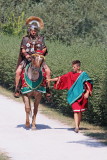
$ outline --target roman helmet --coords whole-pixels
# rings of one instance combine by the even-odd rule
[[[32,28],[33,31],[34,30],[38,31],[44,28],[44,24],[42,19],[38,17],[32,16],[26,19],[26,23],[28,30],[28,34]]]

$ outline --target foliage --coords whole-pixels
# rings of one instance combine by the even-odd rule
[[[0,160],[9,160],[10,158],[5,154],[7,153],[0,153]]]
[[[66,73],[71,70],[71,61],[78,59],[82,62],[82,67],[81,69],[86,71],[92,79],[94,83],[93,95],[94,96],[90,97],[89,104],[89,108],[88,112],[84,114],[84,120],[89,122],[92,123],[102,125],[107,125],[107,75],[107,69],[106,65],[107,61],[107,53],[106,55],[107,49],[103,46],[105,45],[92,45],[91,47],[85,42],[86,43],[80,42],[82,43],[73,44],[69,46],[68,47],[61,43],[57,41],[53,42],[46,41],[46,45],[47,45],[49,51],[49,55],[46,58],[46,62],[51,69],[52,73],[52,77],[56,77]],[[16,68],[17,60],[19,52],[19,49],[21,38],[18,37],[1,35],[0,48],[0,84],[8,89],[13,90],[14,86],[15,68]],[[53,97],[50,105],[59,111],[66,115],[72,115],[71,108],[72,107],[68,105],[66,101],[66,96],[67,92],[66,90],[62,91],[58,91],[53,89],[53,82],[51,85]],[[45,100],[44,97],[43,100]]]
[[[0,151],[0,160],[9,160],[11,158],[7,156],[6,153],[1,153]]]
[[[11,39],[9,36],[7,37],[1,35],[0,48],[1,48],[0,51],[0,85],[1,85],[9,89],[13,89],[14,85],[15,70],[16,64],[16,59],[18,55],[18,52],[19,44],[16,38],[15,37],[11,37]],[[17,51],[16,49],[17,47]]]
[[[23,34],[22,33],[22,28],[24,25],[24,12],[22,12],[20,16],[16,17],[15,17],[14,13],[10,13],[12,14],[7,17],[7,22],[1,25],[3,32],[10,34],[17,35]]]
[[[0,0],[0,28],[4,33],[15,34],[20,34],[22,29],[22,32],[24,32],[22,27],[23,27],[26,18],[33,15],[38,16],[42,18],[45,24],[45,28],[44,28],[43,32],[48,40],[59,40],[67,44],[68,45],[70,45],[78,39],[83,40],[87,39],[88,38],[90,44],[92,44],[98,42],[106,42],[107,38],[106,34],[107,26],[107,1],[105,0],[73,0],[59,0],[53,0],[55,1],[47,0],[18,0],[20,1],[12,0],[8,0],[5,2],[4,0]]]

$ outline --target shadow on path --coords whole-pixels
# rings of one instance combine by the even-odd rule
[[[26,128],[25,124],[20,124],[15,127],[17,128],[23,128],[27,130],[30,130],[30,128]]]
[[[38,130],[47,129],[52,129],[50,126],[42,124],[37,124],[36,126]]]
[[[98,142],[91,141],[91,139],[87,140],[83,140],[79,141],[70,141],[66,143],[68,143],[81,144],[91,147],[100,148],[105,147],[107,146],[103,144]]]
[[[37,130],[48,129],[53,129],[47,125],[41,124],[37,124],[36,127]],[[19,124],[19,126],[18,124],[16,128],[23,128],[27,130],[30,130],[32,128],[26,128],[25,124]]]
[[[54,129],[63,130],[74,131],[74,128],[66,128],[62,127],[64,128],[52,128]]]
[[[62,130],[74,131],[75,128],[65,128],[67,127],[63,128],[65,127],[58,128],[60,127],[56,128],[51,128],[50,126],[42,124],[36,124],[36,129],[39,130],[45,129],[49,129]],[[19,124],[19,126],[18,124],[16,128],[23,128],[27,130],[30,130],[32,128],[26,128],[25,124]],[[88,130],[85,128],[81,128],[81,130]]]

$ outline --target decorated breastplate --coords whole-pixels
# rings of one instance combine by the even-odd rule
[[[42,51],[43,47],[44,49],[43,38],[42,37],[38,37],[34,39],[29,39],[26,44],[26,48],[25,49],[28,54],[33,54],[37,52],[38,50]],[[42,52],[41,53],[42,55]]]

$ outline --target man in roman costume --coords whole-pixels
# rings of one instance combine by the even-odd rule
[[[17,65],[15,80],[15,91],[14,96],[17,98],[19,98],[20,94],[20,78],[22,71],[30,61],[31,59],[31,55],[35,53],[38,54],[45,56],[48,54],[47,48],[44,41],[44,37],[39,35],[40,34],[38,34],[40,30],[44,28],[44,24],[42,19],[38,17],[32,16],[27,19],[26,18],[27,31],[27,35],[23,37],[20,48],[20,52]],[[43,67],[46,73],[46,78],[50,78],[50,70],[46,63],[44,61],[43,66]],[[48,82],[47,89],[47,95],[50,96],[49,85],[49,83]]]

